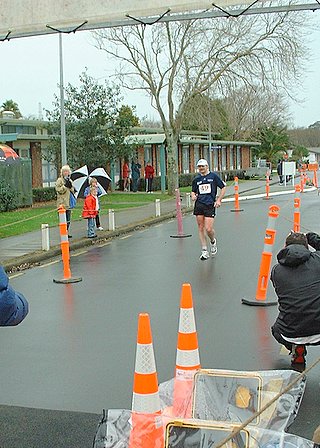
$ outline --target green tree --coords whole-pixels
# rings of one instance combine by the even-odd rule
[[[86,164],[91,169],[98,166],[105,166],[107,162],[114,162],[118,157],[130,156],[134,150],[134,146],[125,143],[125,138],[130,132],[131,128],[138,120],[130,106],[122,106],[119,86],[104,84],[100,84],[85,71],[79,77],[80,82],[78,87],[68,84],[65,89],[65,107],[67,148],[68,162],[73,167],[78,167]],[[60,107],[59,98],[55,96],[52,111],[46,111],[49,121],[48,129],[51,136],[49,148],[49,158],[56,162],[56,166],[60,166]]]
[[[16,118],[21,118],[22,116],[21,111],[20,113],[19,107],[17,103],[10,99],[11,100],[7,100],[2,103],[1,107],[3,110],[4,111],[10,111],[14,112]]]
[[[291,145],[290,139],[286,127],[282,127],[275,124],[274,125],[259,128],[257,132],[253,135],[257,140],[261,142],[261,147],[257,150],[256,155],[260,157],[265,159],[275,165],[277,159],[282,156],[287,152]]]
[[[292,158],[295,160],[303,160],[303,159],[308,157],[309,155],[309,150],[304,146],[300,145],[296,145],[292,153]]]

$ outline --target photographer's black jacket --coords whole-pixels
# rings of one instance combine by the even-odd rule
[[[314,233],[308,233],[307,236],[309,245],[316,249],[316,252],[310,252],[304,245],[293,244],[286,247],[277,254],[278,264],[273,267],[271,274],[271,280],[275,289],[278,298],[279,308],[279,314],[274,325],[284,337],[294,338],[310,336],[320,334],[320,236]]]

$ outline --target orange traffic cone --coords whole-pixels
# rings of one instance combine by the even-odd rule
[[[242,299],[242,303],[247,305],[260,306],[266,306],[277,305],[277,301],[267,301],[267,292],[271,269],[272,255],[272,251],[275,240],[276,232],[275,228],[276,224],[276,219],[278,218],[280,209],[277,205],[273,205],[269,207],[267,230],[266,230],[264,242],[264,246],[261,258],[260,267],[258,278],[258,282],[256,292],[255,301],[251,301],[244,298]]]
[[[66,216],[66,212],[65,208],[61,205],[58,209],[59,217],[59,228],[60,232],[61,248],[63,267],[63,279],[53,279],[53,282],[66,284],[79,282],[82,281],[82,277],[72,277],[70,267],[70,256],[68,234]]]
[[[180,309],[179,329],[177,345],[176,366],[174,383],[173,404],[173,413],[174,417],[191,418],[192,413],[191,404],[192,406],[193,383],[194,374],[201,367],[200,362],[198,344],[192,297],[191,284],[183,284],[182,287]]]
[[[150,321],[148,314],[139,314],[135,368],[133,388],[132,411],[132,428],[129,443],[129,448],[143,448],[147,447],[162,448],[164,444],[163,427],[161,416],[161,411],[159,394],[158,389],[158,382],[152,340]]]

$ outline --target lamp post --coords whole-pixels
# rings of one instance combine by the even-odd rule
[[[59,63],[60,79],[60,115],[61,137],[61,160],[62,166],[67,164],[66,138],[65,115],[64,91],[63,66],[63,62],[62,39],[62,34],[63,33],[59,32],[59,57],[60,65]]]

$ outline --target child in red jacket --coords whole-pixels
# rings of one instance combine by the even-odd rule
[[[89,195],[85,198],[82,214],[82,217],[88,220],[88,238],[96,238],[97,236],[95,233],[95,218],[99,212],[98,208],[97,193],[97,188],[93,186],[91,188],[90,186],[90,191]]]

